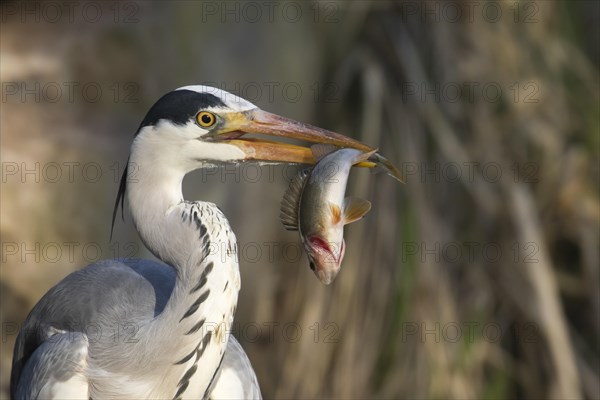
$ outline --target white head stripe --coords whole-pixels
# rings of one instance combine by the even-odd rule
[[[209,86],[199,85],[191,85],[187,86],[181,87],[175,90],[187,90],[194,91],[200,93],[208,93],[213,95],[219,98],[229,107],[237,111],[243,111],[251,109],[257,108],[257,106],[246,100],[228,92],[227,91]]]

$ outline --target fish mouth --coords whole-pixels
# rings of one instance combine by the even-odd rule
[[[342,238],[341,246],[335,243],[329,242],[318,236],[310,236],[305,244],[309,260],[310,266],[319,280],[326,285],[331,284],[339,272],[341,267],[341,263],[345,253],[345,242]]]

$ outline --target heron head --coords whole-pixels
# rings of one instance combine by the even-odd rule
[[[151,108],[140,126],[133,147],[144,148],[144,152],[152,152],[152,158],[165,157],[176,167],[181,167],[189,171],[199,168],[208,163],[255,161],[282,163],[300,163],[311,164],[315,163],[310,147],[269,140],[265,137],[280,139],[289,138],[311,143],[326,143],[341,147],[348,147],[369,151],[374,150],[365,144],[345,136],[264,111],[248,101],[225,91],[207,86],[185,86],[163,96]]]

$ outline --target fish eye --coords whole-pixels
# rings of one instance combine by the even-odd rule
[[[215,124],[216,120],[216,116],[215,115],[211,113],[206,111],[201,111],[203,112],[199,112],[196,116],[196,120],[199,126],[206,128],[206,127],[210,127]]]
[[[309,263],[309,265],[311,269],[311,270],[315,271],[315,265],[313,261],[311,260]]]

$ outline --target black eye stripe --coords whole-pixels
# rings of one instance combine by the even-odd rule
[[[143,127],[155,125],[162,119],[170,121],[178,125],[184,125],[197,114],[198,110],[206,109],[210,107],[225,108],[226,104],[218,97],[209,93],[200,93],[188,90],[176,90],[165,95],[158,100],[150,109],[136,132],[136,136]]]

